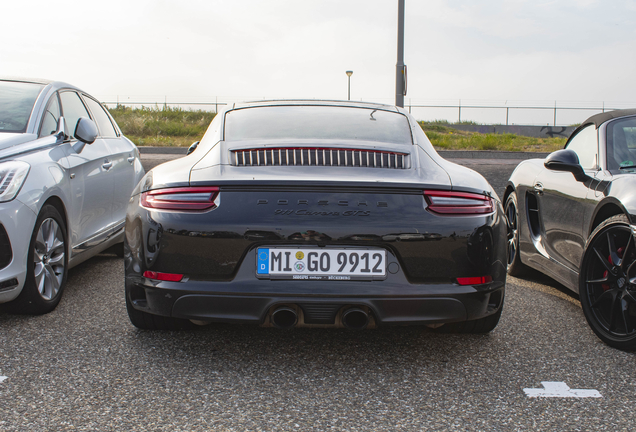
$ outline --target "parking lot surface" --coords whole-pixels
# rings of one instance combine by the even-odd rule
[[[585,322],[577,297],[549,278],[533,272],[523,279],[509,278],[503,315],[498,327],[489,335],[446,335],[424,327],[387,327],[359,332],[337,329],[294,329],[286,331],[255,326],[214,324],[185,332],[152,332],[136,330],[130,323],[125,310],[122,259],[103,254],[69,271],[67,292],[56,310],[48,315],[33,317],[0,312],[0,431],[87,430],[190,431],[207,430],[463,430],[472,431],[495,430],[636,430],[636,375],[634,354],[611,349],[597,339]],[[542,382],[560,382],[576,390],[597,390],[601,397],[529,397],[523,389],[543,389]],[[482,172],[500,194],[514,164],[474,161],[461,162]],[[146,168],[154,163],[144,157]]]

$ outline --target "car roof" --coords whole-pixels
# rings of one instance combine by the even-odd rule
[[[19,82],[30,83],[46,85],[50,84],[54,81],[49,80],[33,78],[25,78],[6,76],[2,76],[1,78],[0,76],[0,81],[6,81]]]
[[[609,120],[616,118],[627,116],[636,115],[636,109],[622,109],[620,110],[615,110],[597,114],[590,117],[583,123],[585,125],[593,123],[595,124],[597,128],[603,123]]]
[[[378,109],[397,112],[399,111],[396,107],[392,105],[368,102],[347,101],[339,100],[317,100],[292,99],[288,100],[274,100],[252,101],[233,104],[232,109],[237,109],[255,107],[278,106],[326,106],[349,107],[373,109]]]
[[[588,118],[577,127],[569,136],[568,141],[577,134],[580,130],[589,125],[594,124],[597,129],[604,123],[609,120],[617,118],[636,115],[636,109],[622,109],[620,110],[614,110],[594,115]]]
[[[41,79],[35,78],[29,78],[0,76],[0,81],[18,82],[27,83],[38,84],[46,86],[48,85],[52,86],[56,90],[62,88],[69,88],[81,91],[83,91],[78,88],[70,84],[64,82]]]

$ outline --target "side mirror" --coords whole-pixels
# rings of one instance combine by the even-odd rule
[[[187,151],[187,155],[188,155],[194,152],[198,146],[200,142],[201,141],[196,141],[189,147]]]
[[[555,171],[560,171],[571,172],[574,176],[576,180],[581,182],[585,180],[587,176],[580,164],[578,156],[573,150],[567,149],[563,149],[554,152],[547,156],[543,165],[548,169]]]
[[[93,121],[85,117],[80,117],[77,122],[75,129],[74,136],[76,138],[83,143],[90,144],[94,142],[98,134],[97,126]]]

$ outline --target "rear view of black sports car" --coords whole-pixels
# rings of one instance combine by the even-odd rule
[[[423,324],[454,332],[489,332],[496,327],[502,312],[506,274],[506,222],[501,203],[489,184],[478,173],[441,159],[415,120],[405,110],[388,105],[322,101],[276,101],[235,105],[215,117],[201,142],[190,147],[188,156],[156,167],[148,173],[134,192],[128,208],[125,249],[125,278],[127,311],[134,326],[145,329],[177,329],[208,322],[250,323],[285,328],[296,326],[330,326],[357,329],[386,324]]]
[[[573,132],[564,149],[552,153],[545,159],[535,159],[522,162],[512,174],[504,197],[506,212],[511,228],[509,240],[508,271],[510,275],[518,275],[526,264],[552,277],[579,294],[584,315],[596,335],[609,345],[624,350],[636,350],[636,249],[634,238],[636,231],[636,110],[618,110],[591,116]]]

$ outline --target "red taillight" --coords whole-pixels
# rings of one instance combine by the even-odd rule
[[[492,282],[492,277],[490,276],[483,276],[479,277],[469,277],[457,278],[457,281],[459,285],[478,285],[487,283]]]
[[[146,278],[153,279],[161,281],[178,282],[183,279],[183,274],[164,273],[152,271],[145,271],[142,275]]]
[[[434,213],[448,215],[460,215],[483,214],[493,213],[494,209],[494,204],[491,197],[474,193],[446,191],[435,191],[425,190],[424,194],[427,204],[427,209]]]
[[[144,192],[141,194],[141,205],[146,208],[151,209],[189,211],[203,211],[212,209],[216,207],[215,200],[219,193],[219,187],[184,187],[182,188],[172,188],[160,189]]]

